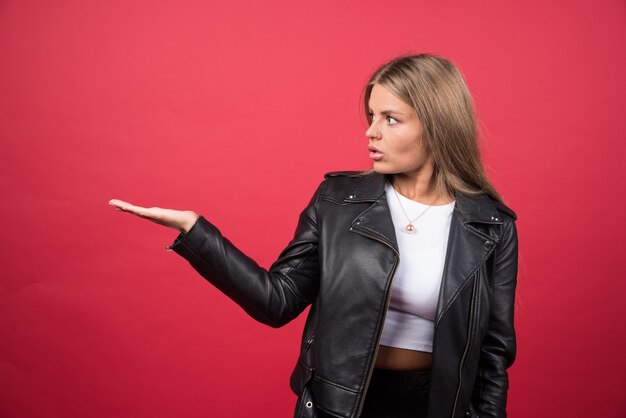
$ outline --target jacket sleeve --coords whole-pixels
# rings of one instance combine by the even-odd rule
[[[237,248],[221,234],[218,228],[201,216],[187,233],[181,233],[169,248],[185,258],[198,273],[239,305],[251,316],[258,321],[273,327],[280,327],[295,318],[316,298],[319,287],[318,231],[316,211],[320,193],[328,180],[324,180],[318,187],[305,209],[300,214],[294,236],[270,268],[266,270]]]
[[[502,418],[506,417],[506,408],[508,385],[508,374],[507,369],[513,364],[516,354],[516,337],[514,327],[514,304],[518,265],[518,241],[515,223],[513,219],[507,227],[500,244],[496,251],[494,286],[493,297],[487,332],[482,344],[477,380],[472,402],[480,417],[495,417]]]

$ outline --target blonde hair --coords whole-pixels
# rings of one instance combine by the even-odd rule
[[[369,101],[372,89],[375,84],[383,86],[400,99],[413,107],[422,125],[423,130],[422,137],[427,151],[431,153],[434,161],[433,175],[437,191],[453,196],[455,191],[470,195],[487,194],[494,199],[502,203],[502,199],[488,179],[481,159],[478,141],[478,133],[473,101],[463,77],[456,67],[447,59],[429,54],[399,56],[375,70],[365,88],[363,104],[368,125],[372,122],[369,110]],[[360,173],[369,174],[375,170],[369,169]]]

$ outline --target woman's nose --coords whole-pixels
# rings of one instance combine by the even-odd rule
[[[370,139],[380,138],[380,133],[375,123],[372,123],[368,128],[365,133],[366,137]]]

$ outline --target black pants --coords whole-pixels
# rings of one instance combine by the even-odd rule
[[[428,405],[428,392],[430,385],[431,371],[391,370],[375,368],[373,372],[360,418],[422,418],[426,416]],[[321,418],[332,417],[320,411],[317,415]]]

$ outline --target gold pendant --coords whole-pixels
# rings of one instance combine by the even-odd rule
[[[405,228],[408,233],[414,233],[415,229],[415,227],[410,223],[405,227],[407,228]]]

